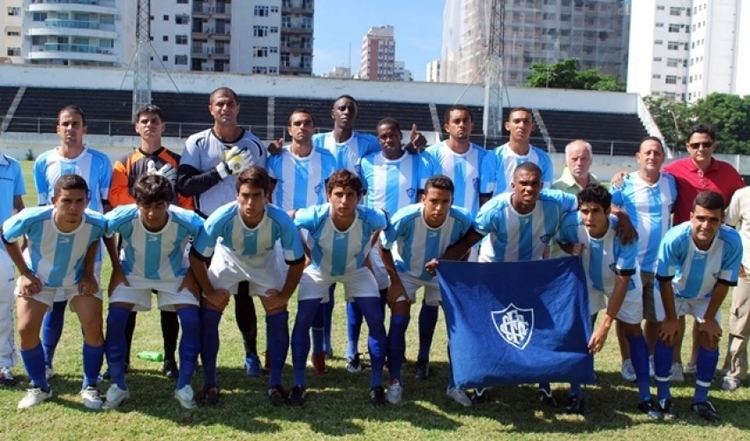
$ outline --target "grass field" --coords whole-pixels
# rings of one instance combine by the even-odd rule
[[[221,325],[222,344],[219,356],[219,378],[223,398],[218,406],[185,413],[172,397],[173,383],[159,374],[161,364],[143,361],[133,356],[129,378],[132,400],[117,411],[102,413],[85,411],[78,395],[81,376],[81,338],[75,315],[68,312],[65,331],[55,361],[56,376],[51,382],[56,398],[24,412],[16,409],[17,401],[22,398],[26,377],[16,388],[0,388],[0,440],[100,439],[287,439],[358,438],[388,440],[421,439],[557,439],[720,440],[747,439],[750,426],[747,401],[750,395],[746,388],[731,394],[718,389],[718,372],[711,397],[724,421],[720,424],[711,426],[689,413],[693,376],[672,388],[681,418],[675,422],[652,422],[635,410],[637,398],[635,385],[624,383],[619,374],[620,363],[615,336],[611,334],[604,351],[596,357],[597,384],[587,388],[591,403],[591,414],[586,418],[543,409],[536,402],[535,388],[529,386],[493,389],[489,402],[464,409],[444,395],[448,371],[442,314],[433,348],[433,376],[426,381],[413,380],[413,361],[416,356],[416,305],[407,339],[407,357],[410,361],[404,371],[405,395],[402,405],[373,408],[367,400],[368,373],[350,374],[345,371],[343,359],[336,357],[329,362],[329,373],[316,378],[310,368],[308,402],[304,408],[272,407],[265,396],[267,376],[259,379],[245,377],[243,367],[244,354],[231,303]],[[132,354],[144,350],[162,350],[158,311],[139,314]],[[334,317],[334,346],[337,356],[345,350],[345,313],[339,292]],[[259,349],[266,345],[263,313],[259,312]],[[23,162],[28,190],[33,193],[29,162]],[[555,393],[559,401],[564,401],[566,386],[556,384]],[[291,366],[289,358],[285,370],[286,386],[291,387]],[[201,386],[200,371],[192,382],[196,390]],[[36,205],[35,197],[31,194],[26,197],[26,205]],[[728,314],[725,305],[723,322],[725,331]],[[103,277],[106,283],[109,272],[108,264]],[[19,375],[23,372],[22,365],[14,369]],[[682,350],[685,359],[689,344]],[[365,351],[363,339],[359,350]],[[292,301],[291,318],[295,309]]]

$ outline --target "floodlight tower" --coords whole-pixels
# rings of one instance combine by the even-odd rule
[[[488,5],[490,9],[483,15],[486,19],[485,27],[487,36],[485,70],[485,79],[484,83],[485,93],[483,123],[483,131],[486,143],[488,138],[498,139],[501,135],[502,119],[503,62],[504,42],[504,27],[505,9],[504,0],[491,0]]]
[[[150,55],[151,51],[150,34],[150,0],[138,0],[137,20],[136,31],[136,46],[135,63],[133,72],[132,118],[134,121],[136,112],[139,108],[151,102],[151,70]]]

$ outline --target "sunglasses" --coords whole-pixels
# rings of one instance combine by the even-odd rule
[[[694,149],[696,150],[701,148],[706,149],[713,147],[713,142],[708,141],[706,142],[702,142],[690,143],[688,144],[689,148]]]

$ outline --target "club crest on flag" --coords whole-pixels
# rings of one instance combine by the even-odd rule
[[[530,341],[534,330],[534,311],[531,307],[526,309],[517,307],[512,303],[505,308],[499,311],[491,311],[492,320],[497,331],[504,340],[511,345],[523,351]]]

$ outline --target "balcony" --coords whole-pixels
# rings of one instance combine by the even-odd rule
[[[192,10],[194,17],[201,17],[206,18],[210,16],[219,16],[226,15],[228,18],[231,12],[231,7],[224,3],[216,4],[217,5],[212,4],[198,3],[197,2],[193,4]]]
[[[313,31],[313,27],[305,27],[300,24],[283,24],[281,30],[283,33],[292,34],[305,34],[312,35]]]
[[[117,59],[113,48],[102,48],[88,45],[68,44],[46,43],[42,45],[33,45],[26,58],[27,60],[54,59],[63,59],[83,61],[91,61],[109,63],[116,63]]]
[[[73,36],[88,37],[108,39],[117,39],[118,35],[115,31],[115,26],[111,24],[103,24],[92,21],[74,20],[48,19],[43,22],[33,22],[25,34],[28,36]]]
[[[28,12],[73,12],[71,11],[103,14],[116,15],[117,11],[114,0],[32,0],[28,7]]]

